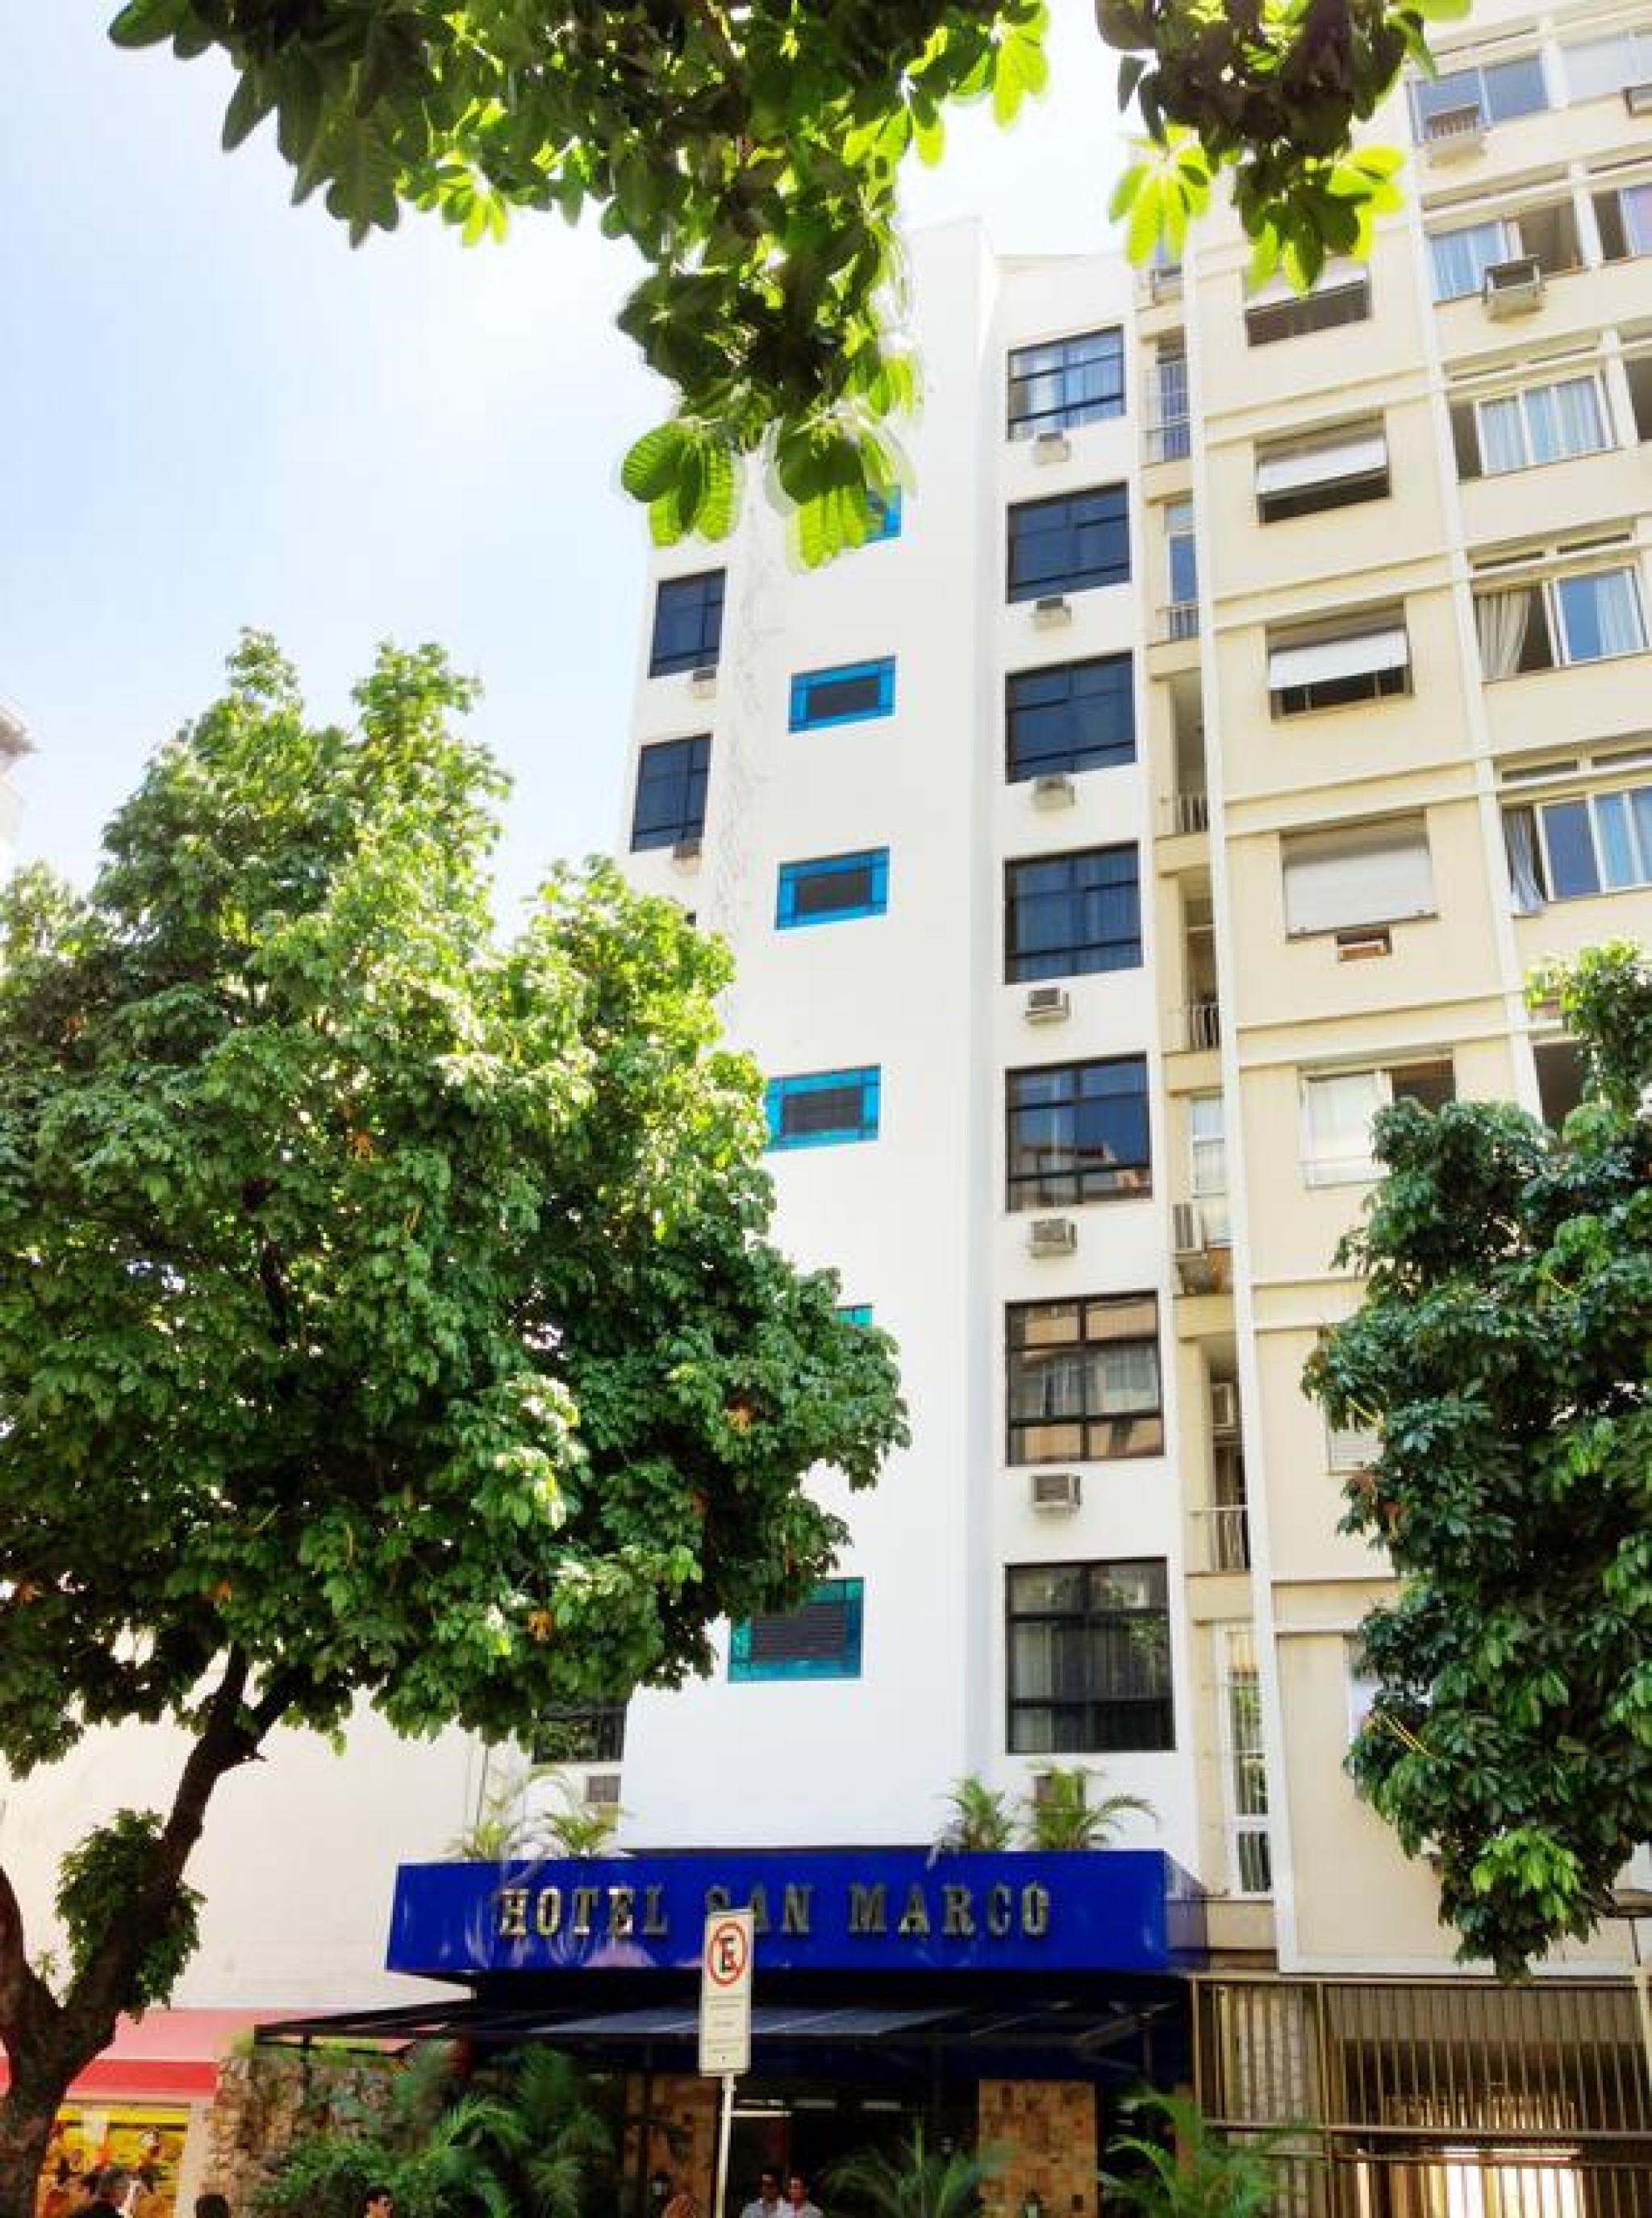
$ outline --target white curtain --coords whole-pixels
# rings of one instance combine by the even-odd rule
[[[1515,808],[1505,811],[1504,827],[1514,910],[1518,914],[1531,914],[1540,911],[1545,905],[1539,866],[1534,813],[1531,808]]]
[[[1597,451],[1605,444],[1598,388],[1593,377],[1584,376],[1533,389],[1524,396],[1533,462],[1544,462]]]
[[[1335,1074],[1308,1079],[1305,1087],[1308,1176],[1311,1183],[1333,1182],[1344,1179],[1357,1180],[1372,1175],[1370,1125],[1375,1112],[1390,1098],[1382,1074],[1369,1070]]]
[[[1559,579],[1555,589],[1561,610],[1568,660],[1589,660],[1635,653],[1645,644],[1634,573],[1626,568]]]
[[[1445,300],[1478,293],[1485,268],[1513,257],[1519,251],[1518,232],[1512,224],[1496,219],[1435,235],[1431,240],[1436,300]]]
[[[1488,681],[1511,677],[1518,671],[1529,623],[1533,588],[1525,585],[1479,594],[1475,600],[1475,616],[1484,678]]]
[[[1479,425],[1482,468],[1487,475],[1525,468],[1528,462],[1522,408],[1519,397],[1512,395],[1484,401],[1479,408]]]
[[[1624,188],[1620,194],[1620,203],[1626,242],[1631,255],[1652,254],[1652,182]]]

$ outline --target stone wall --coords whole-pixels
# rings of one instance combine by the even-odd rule
[[[223,2193],[236,2214],[250,2211],[255,2191],[298,2134],[326,2129],[343,2102],[357,2122],[363,2108],[376,2112],[384,2102],[395,2066],[388,2057],[332,2050],[255,2047],[227,2056],[220,2067],[217,2093],[205,2120],[205,2147],[196,2189]]]
[[[1093,2085],[1077,2082],[982,2081],[978,2091],[978,2147],[997,2156],[1000,2166],[984,2187],[985,2218],[1019,2218],[1030,2196],[1035,2196],[1044,2218],[1096,2218],[1099,2207],[1096,2098]]]
[[[659,2075],[644,2079],[633,2074],[627,2082],[627,2114],[633,2122],[640,2117],[645,2086],[648,2108],[647,2147],[638,2165],[639,2122],[627,2124],[623,2177],[628,2181],[646,2180],[657,2171],[669,2175],[674,2190],[687,2190],[700,2213],[710,2213],[712,2203],[720,2089],[717,2081],[692,2075]]]

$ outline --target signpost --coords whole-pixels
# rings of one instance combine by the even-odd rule
[[[751,1992],[754,1950],[754,1918],[751,1909],[716,1910],[706,1917],[703,1938],[699,2034],[699,2068],[701,2074],[721,2079],[719,2129],[711,2218],[722,2218],[726,2190],[734,2086],[737,2077],[749,2069]]]

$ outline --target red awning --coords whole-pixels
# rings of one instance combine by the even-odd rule
[[[113,2043],[73,2081],[68,2100],[191,2100],[211,2097],[216,2089],[220,2060],[233,2041],[282,2013],[215,2009],[156,2010],[138,2019],[121,2017]],[[9,2083],[9,2070],[0,2054],[0,2088]]]

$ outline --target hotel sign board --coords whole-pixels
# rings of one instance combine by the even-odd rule
[[[1099,1971],[1158,1974],[1196,1969],[1203,1962],[1202,1899],[1195,1881],[1162,1851],[942,1853],[918,1847],[866,1849],[713,1851],[589,1859],[403,1865],[399,1872],[387,1962],[392,1971],[442,1978],[617,1969],[695,1969],[700,1966],[707,1920],[727,1910],[748,1909],[767,1971]]]

